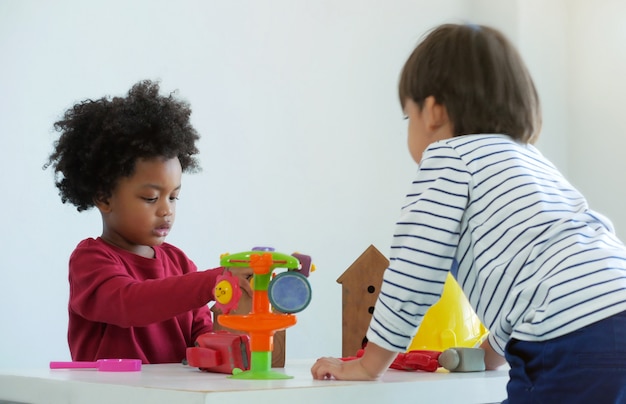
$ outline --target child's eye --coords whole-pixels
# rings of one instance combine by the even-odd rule
[[[406,115],[403,115],[403,119],[402,117],[403,120],[407,120],[410,118]]]
[[[172,196],[168,199],[170,199],[170,201],[175,201],[179,200],[179,197],[177,196]]]
[[[155,197],[154,198],[142,197],[143,200],[149,203],[154,203],[159,199]]]

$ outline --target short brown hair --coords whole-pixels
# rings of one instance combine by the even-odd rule
[[[444,24],[429,32],[412,53],[403,67],[399,84],[400,101],[403,107],[407,99],[411,99],[421,107],[428,96],[433,96],[437,102],[445,106],[452,124],[454,136],[481,133],[499,133],[506,134],[521,142],[534,143],[541,128],[541,115],[538,95],[530,75],[521,57],[515,48],[501,32],[487,26]]]

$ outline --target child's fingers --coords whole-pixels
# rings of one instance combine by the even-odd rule
[[[336,363],[337,359],[333,358],[319,358],[312,367],[311,370],[312,377],[316,380],[332,379],[335,378],[335,373],[337,370],[337,366],[341,364]]]

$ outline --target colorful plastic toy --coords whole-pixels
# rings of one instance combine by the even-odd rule
[[[249,370],[250,366],[250,339],[248,335],[242,334],[236,334],[224,331],[204,333],[198,337],[195,343],[195,347],[189,347],[186,351],[186,363],[190,366],[197,367],[202,371],[208,372],[232,374],[235,369]]]
[[[217,306],[223,310],[226,313],[237,307],[237,304],[241,296],[241,292],[237,277],[229,271],[226,271],[216,279],[216,284],[214,294]]]
[[[252,311],[247,315],[229,315],[228,312],[237,305],[236,281],[226,276],[218,278],[216,286],[216,306],[225,313],[218,317],[218,322],[223,326],[235,330],[245,331],[250,337],[251,357],[249,370],[234,369],[231,378],[242,379],[284,379],[293,377],[271,370],[271,360],[274,332],[296,325],[296,318],[293,314],[305,309],[311,301],[311,288],[307,279],[309,272],[314,270],[310,257],[300,254],[289,255],[277,252],[268,247],[257,247],[250,251],[222,256],[220,262],[223,267],[250,267],[253,271],[253,281]],[[286,272],[273,277],[273,271],[277,268],[288,268]]]
[[[439,364],[446,369],[452,372],[470,372],[485,371],[485,360],[484,362],[485,353],[483,349],[479,348],[454,347],[446,350],[442,352],[438,359]]]
[[[438,359],[442,353],[438,351],[430,351],[425,350],[421,351],[412,351],[405,353],[399,353],[389,367],[391,369],[406,371],[412,371],[419,370],[433,372],[437,370],[440,366]],[[341,358],[344,361],[348,361],[357,359],[363,356],[364,352],[364,348],[357,351],[356,356]]]
[[[85,361],[62,362],[56,361],[50,362],[50,369],[97,369],[98,371],[117,372],[140,371],[142,364],[141,360],[137,359],[101,359],[93,362]]]
[[[444,351],[449,348],[456,347],[475,348],[486,338],[488,331],[479,320],[460,287],[452,275],[448,274],[441,299],[428,310],[418,330],[407,351],[421,351],[425,350],[436,351]]]
[[[408,371],[414,371],[418,370],[430,372],[435,372],[440,366],[451,372],[476,372],[485,370],[484,355],[484,351],[479,348],[469,348],[457,347],[447,349],[443,351],[417,350],[404,353],[399,353],[392,363],[389,368],[397,370]],[[341,358],[345,361],[354,360],[364,355],[364,349],[360,349],[355,357]]]

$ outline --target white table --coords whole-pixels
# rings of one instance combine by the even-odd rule
[[[311,379],[310,370],[313,361],[295,361],[288,364],[283,371],[294,378],[282,380],[238,380],[229,378],[224,374],[207,373],[178,364],[144,365],[140,372],[100,372],[96,370],[55,370],[45,369],[8,371],[0,369],[0,403],[14,403],[53,404],[70,403],[109,404],[113,403],[192,404],[211,403],[220,404],[243,403],[257,404],[302,403],[380,404],[395,403],[446,403],[463,404],[499,402],[505,398],[508,372],[504,370],[470,373],[449,373],[442,369],[436,373],[420,372],[387,371],[382,381],[372,382],[318,381]]]

